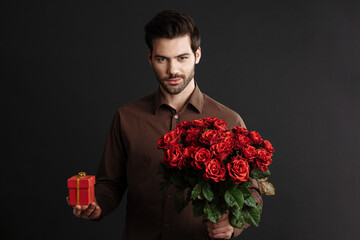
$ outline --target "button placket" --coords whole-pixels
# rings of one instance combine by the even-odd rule
[[[178,114],[174,112],[172,116],[171,122],[172,122],[171,126],[171,130],[175,128],[179,123],[180,118],[179,114]]]

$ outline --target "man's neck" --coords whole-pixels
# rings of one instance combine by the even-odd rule
[[[166,103],[173,108],[178,112],[182,109],[194,90],[195,88],[195,83],[194,78],[186,87],[181,93],[177,94],[171,94],[167,93],[160,85],[160,89],[162,93]]]

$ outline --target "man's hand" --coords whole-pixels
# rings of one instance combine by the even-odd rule
[[[100,217],[101,215],[101,209],[99,205],[95,202],[90,203],[92,204],[86,205],[80,205],[72,206],[73,208],[73,213],[76,217],[86,219],[96,219]],[[69,202],[68,197],[66,197],[66,199],[69,205],[70,205]]]
[[[228,217],[228,211],[227,213],[222,215],[218,221],[218,224],[217,224],[207,221],[207,228],[209,235],[210,238],[215,239],[230,239],[234,231],[234,228],[230,225]]]

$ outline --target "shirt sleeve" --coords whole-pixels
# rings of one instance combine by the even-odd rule
[[[96,181],[95,190],[96,200],[102,211],[102,216],[106,215],[115,209],[119,204],[127,188],[126,163],[127,156],[121,136],[121,122],[119,112],[116,112],[107,137],[102,157],[96,176]]]

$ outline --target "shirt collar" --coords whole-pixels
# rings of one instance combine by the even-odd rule
[[[187,102],[184,107],[185,109],[188,105],[192,105],[200,114],[202,112],[204,103],[204,98],[203,94],[200,90],[197,83],[195,81],[195,88],[193,92],[190,96]],[[154,105],[154,114],[156,114],[160,106],[165,105],[169,107],[171,106],[167,105],[159,87],[156,93],[155,92]]]

